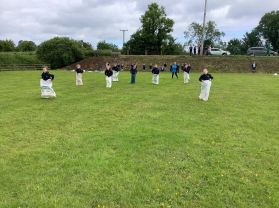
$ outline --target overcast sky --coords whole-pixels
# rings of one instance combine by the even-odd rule
[[[128,29],[127,38],[139,28],[140,24],[139,18],[147,8],[147,5],[153,2],[157,2],[166,8],[167,15],[175,21],[173,36],[181,43],[185,42],[183,34],[189,24],[194,21],[202,22],[203,12],[204,0],[156,0],[152,1],[148,0],[0,0],[0,39],[11,39],[16,42],[20,40],[32,40],[39,43],[54,36],[68,36],[77,39],[82,39],[92,43],[94,47],[97,41],[102,40],[106,40],[122,46],[122,33],[118,30],[123,29]],[[279,0],[208,0],[208,15],[207,20],[214,20],[218,26],[226,35],[224,39],[226,41],[234,37],[241,38],[245,32],[249,31],[257,25],[261,17],[267,12],[274,10],[279,10]]]

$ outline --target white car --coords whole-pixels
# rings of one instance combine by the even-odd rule
[[[210,52],[210,55],[217,56],[225,56],[230,55],[232,54],[228,51],[225,51],[221,49],[217,48],[212,48]]]

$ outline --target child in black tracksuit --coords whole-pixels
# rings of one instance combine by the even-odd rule
[[[131,65],[131,71],[130,69],[131,77],[131,84],[135,84],[136,82],[137,69],[137,65],[135,64],[133,65]]]
[[[185,64],[183,69],[184,73],[184,84],[188,83],[190,79],[190,77],[191,65],[189,64]]]
[[[41,89],[41,97],[43,98],[47,98],[56,97],[56,93],[54,91],[52,87],[53,83],[52,82],[54,79],[54,75],[49,73],[48,68],[49,67],[45,66],[41,75],[40,85]]]
[[[109,63],[106,64],[106,69],[104,75],[105,73],[106,79],[106,86],[107,88],[111,88],[112,86],[112,81],[113,71],[112,71]]]
[[[115,64],[112,69],[113,74],[112,79],[112,81],[117,82],[119,81],[119,73],[120,69],[117,64]]]
[[[50,80],[48,79],[53,80],[54,80],[54,75],[49,73],[48,68],[49,67],[44,67],[43,69],[43,73],[41,74],[41,78],[45,81]]]
[[[199,80],[201,83],[201,92],[199,98],[200,99],[204,101],[208,101],[209,96],[211,87],[211,81],[213,80],[213,76],[210,74],[209,74],[207,69],[205,69],[207,68],[203,69],[203,73],[200,77]]]
[[[75,71],[76,73],[76,85],[79,86],[83,85],[83,81],[82,77],[84,72],[84,70],[82,69],[80,64],[77,64],[76,67]]]
[[[156,85],[160,84],[159,83],[159,77],[160,71],[157,65],[157,63],[152,70],[152,75],[153,73],[152,79],[152,83]]]

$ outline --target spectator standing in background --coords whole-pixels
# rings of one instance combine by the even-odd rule
[[[197,51],[197,47],[195,45],[194,47],[194,55],[196,55]]]
[[[253,61],[253,63],[251,65],[251,69],[253,73],[255,73],[257,68],[257,65],[255,61]]]
[[[194,55],[193,54],[193,48],[191,44],[189,48],[190,56]]]

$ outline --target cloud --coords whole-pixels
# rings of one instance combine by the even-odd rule
[[[58,0],[47,0],[43,1],[37,0],[0,0],[0,26],[1,28],[0,39],[10,39],[17,41],[22,39],[33,40],[38,43],[55,36],[68,36],[77,39],[81,39],[90,42],[94,45],[100,40],[106,40],[121,45],[122,43],[122,34],[119,29],[128,29],[128,37],[138,29],[140,25],[139,19],[151,2],[150,0]],[[273,10],[279,7],[279,0],[268,0],[264,1],[260,0],[208,0],[208,19],[215,21],[221,30],[226,33],[225,40],[235,37],[242,37],[245,32],[249,31],[256,26],[260,19],[265,13]],[[202,22],[204,2],[203,0],[190,1],[172,0],[155,0],[153,1],[165,7],[167,13],[170,18],[174,19],[175,23],[173,35],[177,38],[179,42],[184,42],[183,33],[192,21]]]

